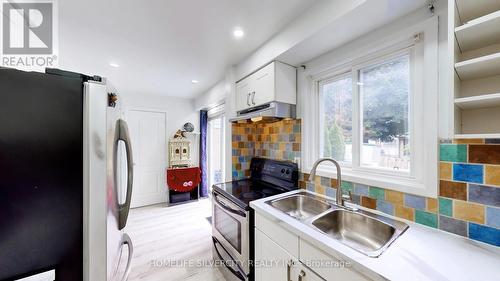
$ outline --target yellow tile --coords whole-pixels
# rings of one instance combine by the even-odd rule
[[[314,182],[316,186],[322,185],[321,184],[321,177],[317,175],[316,175],[314,179]]]
[[[400,192],[396,191],[389,190],[385,190],[385,200],[393,203],[397,205],[403,205],[404,199],[404,194]]]
[[[500,186],[500,166],[492,165],[486,165],[485,168],[485,180],[486,184],[495,185]]]
[[[398,217],[406,219],[412,221],[414,221],[414,209],[405,207],[401,205],[396,205],[395,208],[395,215]]]
[[[315,186],[315,192],[320,194],[325,195],[325,187],[321,186],[323,185],[317,184]]]
[[[437,213],[438,209],[438,203],[437,199],[433,198],[427,198],[427,211],[434,213]]]
[[[440,179],[449,180],[453,179],[452,178],[452,164],[447,162],[440,162]]]
[[[454,200],[453,205],[453,217],[458,219],[484,224],[484,205],[473,204],[464,201]]]

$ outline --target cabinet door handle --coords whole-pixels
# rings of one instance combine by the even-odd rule
[[[302,270],[301,270],[298,277],[298,281],[303,281],[303,277],[307,276],[306,275],[306,273]]]
[[[255,91],[253,91],[252,94],[252,104],[255,105]]]
[[[290,259],[287,263],[287,281],[292,281],[291,278],[291,266],[293,265],[293,261],[291,260]]]
[[[247,105],[250,106],[252,105],[250,103],[249,100],[251,93],[248,93],[247,96]]]

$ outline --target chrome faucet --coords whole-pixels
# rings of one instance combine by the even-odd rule
[[[349,196],[345,198],[343,196],[341,186],[341,168],[338,162],[335,160],[331,158],[319,158],[314,164],[311,170],[311,171],[308,182],[313,183],[316,175],[316,171],[319,164],[325,161],[329,161],[333,163],[336,167],[337,172],[336,175],[337,175],[336,200],[337,205],[341,206],[342,207],[346,207],[345,205],[345,201],[346,199],[350,199],[352,201],[351,193],[349,191]]]

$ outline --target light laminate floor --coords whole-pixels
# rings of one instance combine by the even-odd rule
[[[157,205],[134,209],[130,211],[129,219],[125,230],[130,236],[133,242],[134,250],[131,273],[128,281],[134,281],[138,280],[145,281],[175,281],[180,280],[225,281],[220,272],[209,264],[212,258],[212,243],[211,236],[212,230],[209,222],[206,218],[211,216],[211,199],[204,199],[199,201],[171,207],[164,205]]]

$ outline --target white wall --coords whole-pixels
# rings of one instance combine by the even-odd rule
[[[263,45],[246,59],[238,64],[235,73],[237,81],[238,80],[275,59],[301,42],[314,34],[338,18],[354,9],[365,2],[367,0],[321,0],[305,12],[292,22],[283,30]]]
[[[171,138],[177,130],[181,129],[186,122],[192,123],[195,127],[195,132],[200,132],[199,123],[199,111],[195,109],[193,99],[188,99],[151,95],[137,94],[133,95],[127,94],[129,95],[121,95],[122,101],[122,106],[126,113],[127,109],[132,107],[139,108],[163,110],[167,112],[167,130],[166,128],[167,139]],[[192,147],[193,163],[195,164],[199,163],[199,135],[191,135]],[[166,162],[168,159],[168,154],[164,155]]]

